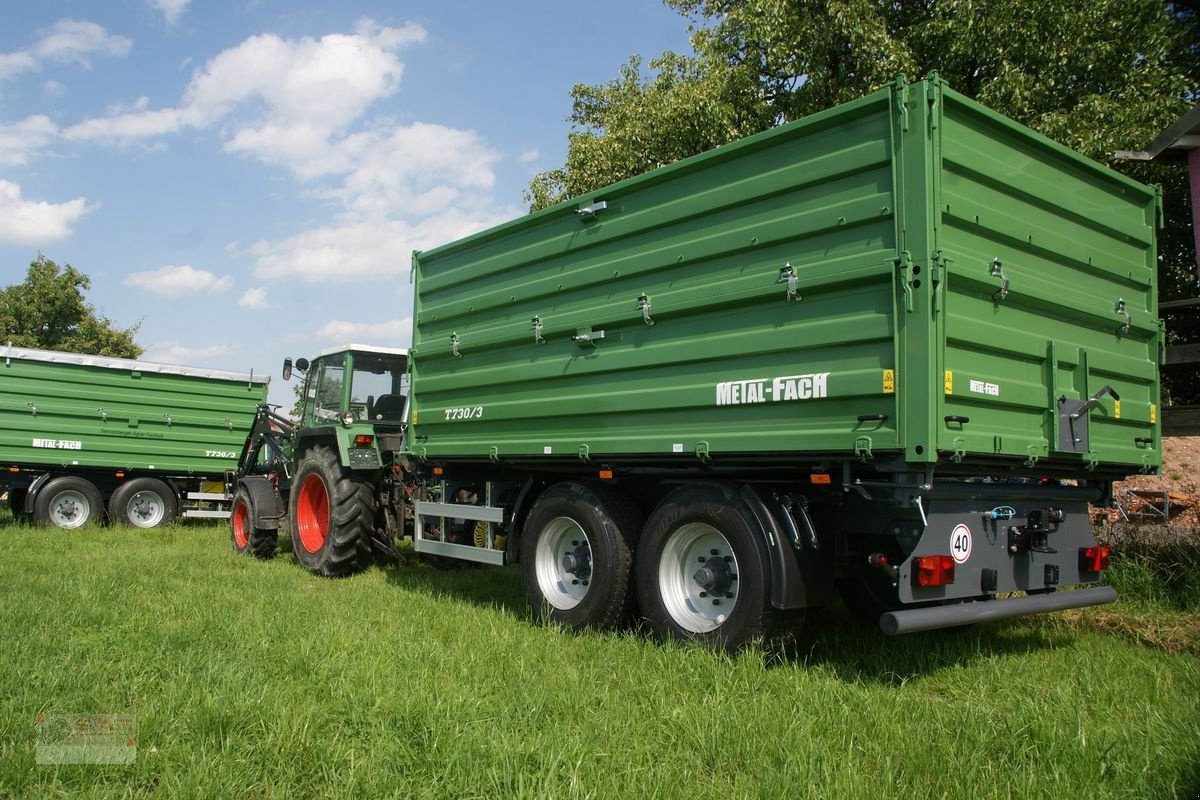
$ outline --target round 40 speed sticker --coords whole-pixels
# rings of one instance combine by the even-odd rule
[[[952,556],[955,562],[959,564],[965,563],[969,559],[972,548],[972,537],[971,532],[968,526],[964,524],[958,524],[952,531],[950,542]]]

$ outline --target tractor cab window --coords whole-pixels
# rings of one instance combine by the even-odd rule
[[[393,356],[364,353],[354,353],[350,407],[356,419],[378,422],[400,422],[404,420],[406,399],[408,394],[407,377],[404,360]]]
[[[344,367],[339,363],[322,362],[316,378],[313,400],[314,415],[317,422],[325,422],[336,421],[339,417],[344,377]]]

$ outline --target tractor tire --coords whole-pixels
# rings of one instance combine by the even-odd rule
[[[770,566],[762,530],[734,486],[720,482],[682,486],[664,498],[648,519],[639,550],[636,571],[638,595],[643,613],[655,634],[664,641],[694,641],[712,649],[735,652],[756,641],[773,644],[781,637],[794,631],[803,621],[804,609],[781,612],[770,604]]]
[[[549,487],[536,501],[526,522],[520,542],[520,566],[523,586],[531,611],[536,618],[548,620],[574,630],[590,627],[605,629],[614,627],[626,619],[632,607],[631,575],[635,543],[643,522],[642,514],[628,497],[604,488],[569,481]]]
[[[41,527],[51,525],[64,529],[77,529],[92,523],[100,523],[103,518],[103,503],[100,493],[90,481],[74,476],[61,476],[51,480],[38,492],[33,509],[33,522]]]
[[[352,471],[341,466],[336,452],[325,446],[315,446],[306,453],[300,462],[293,480],[289,503],[292,550],[300,564],[313,573],[329,577],[350,575],[364,568],[367,562],[362,556],[364,552],[370,552],[370,538],[374,529],[373,493],[369,484],[356,478]]]
[[[278,534],[277,530],[258,528],[253,524],[256,518],[252,500],[248,491],[244,487],[238,489],[235,494],[231,510],[230,523],[231,541],[236,552],[250,555],[265,560],[273,558],[276,550]]]
[[[157,479],[141,477],[127,481],[119,486],[110,497],[108,507],[108,517],[113,523],[140,528],[153,528],[167,525],[174,521],[178,515],[178,500],[174,491],[165,483]]]

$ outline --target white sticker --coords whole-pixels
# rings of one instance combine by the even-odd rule
[[[544,455],[551,455],[552,453],[552,447],[550,446],[544,446]]]
[[[999,386],[993,383],[976,380],[969,381],[969,388],[971,392],[998,397],[1000,392]]]
[[[956,563],[960,564],[964,563],[969,559],[972,548],[972,537],[971,532],[967,525],[963,524],[959,524],[953,530],[950,541],[952,557]]]
[[[674,443],[672,446],[672,453],[683,453],[683,443]]]

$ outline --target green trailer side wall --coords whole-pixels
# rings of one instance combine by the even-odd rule
[[[932,462],[955,450],[982,455],[1053,455],[1052,393],[1075,397],[1106,382],[1121,384],[1133,401],[1117,426],[1094,424],[1095,455],[1063,457],[1140,464],[1153,448],[1131,450],[1133,423],[1157,399],[1153,271],[1154,194],[945,89],[937,79],[892,88],[415,256],[413,434],[415,454],[428,457],[590,456],[800,455],[902,452],[910,462]],[[1010,302],[993,307],[987,269],[993,258],[1012,259]],[[945,369],[967,382],[1003,383],[1000,397],[943,392]],[[1135,312],[1130,334],[1117,335],[1112,305],[1120,293]],[[1108,315],[1080,313],[1084,298],[1106,299]],[[1120,256],[1108,266],[1086,268],[1092,252]],[[974,217],[998,193],[1008,198],[994,213]],[[1085,349],[1091,378],[1070,377]],[[1059,366],[1052,384],[1046,361],[1052,340]],[[796,299],[788,299],[787,266],[796,273]],[[947,415],[969,416],[969,424],[946,425]],[[1035,227],[1058,238],[1027,240]],[[648,325],[638,304],[642,295],[650,301]],[[999,342],[982,334],[1005,330]]]
[[[205,377],[201,372],[145,362],[75,356],[37,351],[0,351],[0,466],[69,467],[156,471],[170,475],[217,475],[235,465],[258,404],[266,400],[266,378],[234,379],[231,373],[215,373],[224,377]]]
[[[1153,191],[1037,135],[945,88],[941,94],[939,199],[935,224],[947,275],[942,337],[945,343],[942,369],[951,373],[939,416],[939,448],[1085,462],[1095,461],[1150,467],[1160,464],[1157,407],[1159,403],[1155,233],[1157,202]],[[1109,384],[1121,399],[1104,396],[1090,415],[1090,451],[1082,454],[1059,453],[1057,398],[1086,399]],[[1001,281],[990,273],[996,260],[1009,283],[1006,296],[998,297]],[[944,416],[968,416],[967,424],[945,424]],[[1115,311],[1122,301],[1131,319],[1126,332],[1124,315]]]

